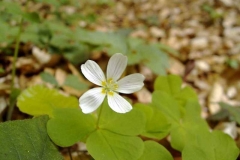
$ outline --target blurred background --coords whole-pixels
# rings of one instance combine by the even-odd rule
[[[1,121],[5,121],[7,108],[14,88],[21,90],[33,85],[42,84],[58,89],[65,94],[79,96],[93,85],[84,79],[79,68],[82,63],[89,59],[96,61],[104,70],[110,56],[119,52],[127,55],[129,59],[126,74],[140,72],[146,76],[145,87],[140,91],[130,97],[134,102],[151,103],[151,94],[155,78],[159,75],[174,74],[181,76],[185,84],[193,87],[197,92],[202,109],[202,117],[208,120],[210,126],[224,131],[234,138],[240,147],[240,142],[238,136],[240,132],[239,126],[240,122],[240,93],[240,70],[239,66],[240,60],[240,0],[31,0],[1,0],[0,5],[0,107]],[[15,108],[12,119],[22,119],[27,117]],[[78,145],[73,147],[76,151],[80,150]],[[221,106],[216,102],[224,102],[225,104]]]

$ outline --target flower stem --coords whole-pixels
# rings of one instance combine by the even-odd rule
[[[16,62],[18,55],[19,49],[20,39],[22,31],[23,25],[23,19],[21,16],[20,20],[19,29],[16,39],[16,42],[15,47],[13,60],[12,67],[12,72],[11,76],[12,74],[11,89],[11,93],[12,93],[14,89],[14,85],[16,73]],[[8,110],[7,116],[7,120],[10,120],[12,116],[12,114],[15,104],[10,104]]]
[[[103,106],[104,104],[102,102],[102,106],[101,104],[100,108],[97,121],[97,128],[98,128],[101,115]]]

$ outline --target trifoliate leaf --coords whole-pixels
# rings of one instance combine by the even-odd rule
[[[144,144],[145,148],[144,149],[143,155],[137,160],[173,160],[173,158],[171,154],[170,154],[168,150],[161,145],[156,142],[152,141],[145,141]]]
[[[106,129],[115,133],[125,135],[138,135],[142,133],[144,129],[146,121],[146,120],[143,113],[135,108],[133,108],[130,112],[123,114],[117,113],[112,110],[108,105],[107,101],[105,100],[101,107],[103,107],[101,111],[101,116],[99,122],[99,128],[104,129]]]
[[[181,87],[182,83],[182,81],[180,77],[175,75],[170,75],[166,76],[158,76],[154,83],[154,90],[159,90],[165,92],[170,95],[177,100],[180,105],[183,106],[184,106],[187,100],[198,100],[198,98],[196,94],[193,89],[188,86],[187,86],[183,88]]]
[[[30,160],[63,160],[63,158],[58,151],[48,136],[46,129],[46,124],[48,120],[48,116],[43,116],[35,118],[26,120],[21,120],[6,122],[0,124],[0,160],[15,160],[19,159]]]
[[[189,142],[185,147],[182,153],[182,156],[184,160],[193,160],[191,159],[198,160],[236,160],[239,154],[239,150],[235,143],[233,139],[232,139],[227,135],[219,131],[214,131],[211,133],[200,134],[197,138],[196,136],[196,143],[193,143]]]
[[[180,107],[175,99],[169,95],[165,92],[159,91],[155,91],[152,96],[152,101],[154,106],[160,110],[167,118],[171,123],[179,123],[179,121],[181,117]]]
[[[179,123],[178,124],[174,124],[171,131],[171,143],[172,147],[180,151],[182,151],[185,145],[196,140],[196,137],[201,136],[203,135],[200,133],[207,133],[209,132],[209,128],[206,122],[200,117],[201,111],[200,105],[199,105],[197,101],[188,101],[185,107],[185,112],[182,119],[179,119]]]
[[[88,151],[93,158],[97,160],[136,160],[142,155],[144,147],[144,143],[143,142],[139,137],[131,136],[125,136],[114,133],[107,130],[103,130],[99,129],[91,134],[88,138],[86,143]]]
[[[79,141],[85,141],[88,135],[96,129],[96,121],[94,117],[90,114],[83,114],[80,108],[57,108],[59,109],[54,109],[53,114],[53,118],[48,121],[47,126],[47,130],[50,137],[56,144],[62,147],[66,147],[70,146]]]
[[[159,140],[163,138],[168,134],[169,134],[170,129],[171,125],[166,118],[163,113],[160,112],[160,110],[158,110],[152,106],[143,104],[138,103],[140,104],[134,104],[134,108],[136,108],[142,111],[145,115],[147,121],[146,124],[145,129],[141,135],[147,137],[156,139],[160,139]]]
[[[169,75],[167,76],[158,76],[154,83],[154,90],[158,90],[168,93],[170,95],[174,95],[180,92],[182,83],[182,81],[180,77],[175,75]]]
[[[34,116],[48,114],[51,118],[52,114],[52,111],[56,108],[78,108],[78,102],[77,98],[70,96],[65,96],[61,94],[56,90],[55,89],[51,89],[41,86],[33,86],[23,91],[18,98],[17,103],[17,105],[22,112],[29,114]]]

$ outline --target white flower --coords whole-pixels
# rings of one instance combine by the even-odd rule
[[[106,95],[107,95],[108,104],[114,111],[120,113],[124,113],[129,112],[132,108],[131,104],[121,96],[117,92],[128,94],[135,92],[139,90],[143,87],[144,83],[143,82],[145,78],[142,74],[137,73],[129,75],[123,78],[118,81],[121,76],[127,65],[127,57],[119,53],[115,53],[110,59],[108,63],[107,69],[107,73],[106,78],[103,72],[97,63],[91,60],[89,60],[84,64],[81,65],[81,69],[84,76],[90,81],[101,87],[94,88],[89,90],[82,95],[79,99],[79,105],[84,113],[90,113],[96,110],[102,103]]]

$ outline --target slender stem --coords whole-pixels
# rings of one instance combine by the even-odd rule
[[[68,151],[70,158],[70,160],[73,160],[71,152],[71,148],[69,147],[68,146]]]
[[[12,70],[12,76],[11,91],[14,87],[14,81],[16,73],[16,62],[18,55],[19,49],[20,39],[22,31],[22,26],[23,28],[22,22],[23,24],[23,20],[21,17],[20,21],[18,34],[16,39],[16,43],[14,52],[14,56]]]
[[[19,49],[20,39],[22,31],[23,25],[23,18],[21,17],[19,26],[19,30],[16,38],[16,42],[15,46],[14,55],[12,66],[12,75],[11,88],[11,92],[13,91],[14,87],[15,78],[16,74],[16,62],[18,55]],[[10,104],[7,115],[7,120],[10,120],[12,116],[12,114],[15,104]]]
[[[98,127],[101,115],[103,106],[103,103],[100,107],[100,110],[98,116],[97,123],[97,127]]]

